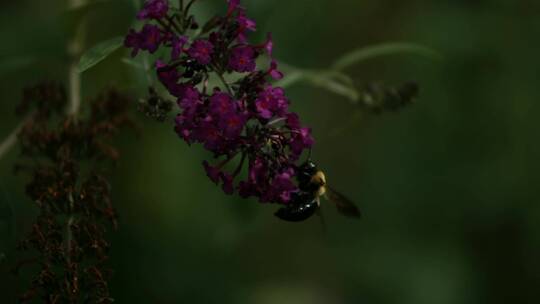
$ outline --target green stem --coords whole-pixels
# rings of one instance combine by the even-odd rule
[[[69,70],[69,96],[70,104],[68,110],[68,115],[76,116],[79,112],[81,103],[81,97],[80,93],[81,89],[81,79],[80,74],[78,70],[78,60],[74,60],[70,63]]]
[[[191,7],[194,3],[197,0],[190,0],[190,1],[187,5],[183,15],[184,17],[183,19],[185,20],[188,15],[189,11]]]
[[[70,56],[70,60],[68,76],[69,80],[68,82],[69,86],[69,104],[67,112],[69,116],[77,117],[79,113],[81,104],[81,75],[78,70],[78,64],[82,53],[85,27],[84,24],[80,23],[72,40],[67,44],[68,52]],[[71,262],[71,250],[72,252],[71,244],[73,241],[73,233],[72,228],[75,218],[73,213],[74,203],[73,192],[70,192],[69,197],[69,215],[66,224],[66,259],[69,265]],[[84,4],[84,0],[70,0],[70,4],[73,8]]]
[[[240,162],[233,174],[233,177],[236,177],[240,172],[242,168],[246,158],[246,153],[244,152],[243,151]]]
[[[223,73],[216,70],[216,73],[223,84],[230,95],[233,96],[233,93],[231,88],[223,76]]]
[[[68,71],[69,101],[69,105],[67,110],[67,114],[73,116],[77,116],[79,112],[81,104],[81,75],[78,69],[78,66],[83,49],[83,46],[85,27],[82,22],[78,25],[74,36],[67,46],[68,53],[70,57],[70,61]],[[84,4],[84,0],[70,0],[70,7],[77,7]]]

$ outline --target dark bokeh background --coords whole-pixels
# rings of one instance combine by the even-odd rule
[[[417,104],[398,113],[377,116],[361,113],[343,98],[303,84],[288,89],[294,108],[313,129],[318,142],[313,155],[326,170],[332,184],[359,204],[366,216],[358,222],[339,217],[329,205],[324,207],[328,229],[324,234],[317,218],[298,225],[281,222],[272,216],[276,206],[226,196],[207,179],[199,163],[210,156],[199,147],[188,148],[171,130],[169,125],[157,124],[134,112],[143,131],[140,139],[128,133],[118,139],[124,155],[114,171],[113,188],[115,203],[121,215],[119,231],[112,233],[111,264],[116,272],[110,286],[117,303],[412,303],[537,303],[540,296],[540,240],[539,141],[540,1],[373,0],[243,0],[249,14],[259,21],[259,40],[266,31],[273,31],[277,58],[300,67],[324,68],[345,52],[361,46],[388,41],[407,41],[429,46],[445,55],[441,62],[413,55],[394,55],[359,64],[348,70],[358,84],[377,79],[393,83],[410,79],[419,81],[423,91]],[[66,80],[66,59],[64,49],[70,24],[62,20],[63,1],[0,1],[0,138],[6,136],[18,122],[12,114],[23,86],[47,79]],[[0,161],[0,210],[9,215],[0,224],[0,297],[2,303],[15,303],[15,294],[25,288],[25,278],[17,278],[5,273],[17,256],[14,246],[28,230],[36,210],[23,194],[24,176],[13,176],[11,168],[17,156],[16,149]],[[125,88],[138,97],[146,91],[137,71],[119,61],[128,52],[122,51],[111,57],[83,76],[83,95],[90,96],[110,85]],[[117,0],[97,7],[89,15],[87,45],[125,33],[135,15],[131,1]],[[222,0],[204,0],[198,7],[201,16],[223,9]],[[339,126],[355,117],[345,130]]]

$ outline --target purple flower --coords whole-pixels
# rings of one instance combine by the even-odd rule
[[[196,40],[191,46],[189,50],[188,51],[189,56],[190,56],[198,62],[203,65],[208,65],[211,61],[211,57],[214,51],[214,48],[212,44],[207,40]]]
[[[216,167],[210,166],[208,162],[207,161],[203,161],[203,165],[208,177],[210,178],[210,180],[217,184],[219,183],[220,177],[222,173],[220,169]]]
[[[224,114],[236,111],[237,105],[229,94],[220,91],[216,91],[210,98],[210,113],[218,117]]]
[[[185,111],[183,113],[185,117],[188,117],[193,119],[200,105],[202,105],[201,99],[199,91],[195,87],[188,85],[180,85],[179,88],[179,96],[177,101],[178,105]]]
[[[294,173],[294,169],[287,169],[286,171],[279,174],[274,178],[270,187],[262,198],[265,201],[271,202],[275,202],[288,203],[291,198],[291,194],[298,189],[293,181]]]
[[[208,150],[215,152],[219,152],[224,145],[224,140],[221,131],[213,122],[211,118],[207,117],[199,124],[197,129],[194,131],[193,138],[198,141],[203,143],[204,147]]]
[[[187,36],[181,36],[179,37],[175,36],[172,40],[172,44],[171,59],[173,60],[177,60],[180,56],[183,51],[184,46],[188,41],[189,40]]]
[[[132,48],[131,57],[135,57],[137,55],[140,48],[140,42],[139,35],[135,30],[131,29],[130,28],[129,32],[125,38],[124,42],[124,46],[128,48]]]
[[[277,61],[272,57],[273,47],[273,42],[271,33],[268,33],[266,42],[260,46],[258,47],[260,48],[264,48],[266,51],[271,60],[269,69],[268,69],[266,73],[271,76],[274,80],[278,80],[283,78],[283,74],[277,69],[278,67]]]
[[[221,172],[220,177],[223,183],[222,188],[225,193],[229,195],[233,194],[234,192],[234,187],[233,183],[234,177],[231,175],[227,173],[223,172]]]
[[[246,122],[246,118],[244,115],[233,112],[225,113],[220,120],[219,126],[222,130],[225,136],[230,139],[234,139],[240,136]]]
[[[295,174],[296,162],[304,150],[311,147],[314,141],[308,128],[303,127],[297,114],[289,112],[289,102],[282,88],[274,87],[269,83],[270,78],[279,79],[283,77],[272,55],[274,44],[270,33],[264,43],[253,45],[247,43],[247,34],[256,29],[256,23],[247,17],[238,0],[228,0],[227,17],[222,18],[208,31],[200,31],[200,38],[190,43],[190,38],[184,35],[184,26],[179,24],[176,18],[168,18],[169,2],[164,0],[148,0],[138,15],[140,19],[157,20],[160,25],[145,24],[140,32],[130,30],[125,39],[125,45],[132,49],[132,57],[142,49],[154,54],[160,47],[171,56],[163,61],[157,61],[155,67],[159,80],[171,95],[175,96],[181,113],[175,118],[175,132],[188,144],[199,143],[214,154],[215,159],[223,159],[219,165],[214,166],[205,161],[202,165],[211,181],[222,186],[224,193],[231,194],[237,191],[243,197],[255,196],[262,202],[287,203],[298,189]],[[233,83],[227,83],[214,88],[209,86],[212,72],[220,74],[227,72],[244,73]],[[225,163],[242,154],[242,160],[236,170],[232,172],[222,169]],[[270,59],[270,67],[257,68],[256,58],[265,53]],[[234,183],[246,159],[249,167],[246,179]]]
[[[243,73],[244,72],[253,72],[256,67],[256,59],[258,55],[252,47],[248,46],[241,46],[243,47],[238,47],[232,50],[229,60],[228,64],[229,68],[237,72]]]
[[[261,183],[267,179],[266,173],[267,169],[267,167],[265,163],[262,158],[256,158],[252,163],[250,166],[248,174],[248,180],[257,183]]]
[[[163,40],[159,27],[154,25],[146,24],[140,32],[135,32],[132,28],[126,37],[124,43],[125,46],[133,49],[131,55],[132,57],[136,56],[140,49],[149,51],[150,53],[154,53],[158,49],[161,44]]]
[[[245,10],[242,10],[239,14],[237,18],[237,20],[239,24],[240,29],[242,29],[252,31],[256,31],[256,23],[254,20],[247,18],[246,13],[245,15]]]
[[[293,129],[299,129],[301,128],[300,121],[298,114],[294,113],[288,113],[286,117],[286,124],[288,128]]]
[[[163,85],[169,89],[174,87],[177,83],[180,77],[180,74],[178,70],[173,67],[171,67],[162,62],[163,61],[158,60],[156,63],[158,78]]]
[[[257,110],[260,117],[264,119],[269,119],[275,116],[281,117],[286,113],[288,106],[288,101],[284,95],[284,90],[281,88],[274,88],[268,85],[259,95],[256,101],[255,100]]]
[[[314,144],[314,140],[311,134],[311,130],[308,128],[302,128],[294,132],[290,144],[291,150],[294,156],[299,156],[303,151],[305,149],[312,148],[310,147]]]
[[[269,70],[266,72],[275,80],[279,80],[283,78],[283,73],[278,70],[277,67],[277,62],[273,59],[272,58]]]
[[[147,24],[143,28],[140,34],[140,41],[141,45],[140,46],[142,50],[147,50],[151,53],[154,53],[159,47],[162,41],[161,33],[159,27],[152,25]]]
[[[240,1],[241,0],[227,0],[228,3],[227,16],[229,16],[238,8]]]
[[[181,114],[176,116],[175,123],[175,131],[186,143],[191,144],[192,140],[193,140],[192,135],[193,132],[192,119],[191,117],[187,117],[183,114]]]
[[[228,94],[223,92],[217,91],[210,97],[210,106],[209,104],[210,113],[219,123],[219,127],[227,138],[232,139],[237,138],[241,133],[246,122],[246,116],[238,112],[238,103]]]
[[[247,198],[251,196],[257,196],[261,193],[260,189],[267,188],[268,184],[268,170],[266,164],[262,158],[257,158],[251,161],[250,161],[248,173],[248,181],[241,181],[238,188],[240,197]]]
[[[167,14],[169,8],[169,4],[167,0],[149,0],[145,2],[144,6],[137,16],[138,20],[151,19],[155,19],[157,20],[165,17]]]
[[[247,40],[247,32],[250,31],[255,31],[256,29],[256,22],[251,19],[247,18],[246,14],[244,9],[239,9],[238,12],[239,10],[236,20],[238,24],[237,36],[237,40],[241,43],[245,43]]]
[[[273,47],[273,43],[272,34],[270,33],[267,34],[267,39],[263,46],[265,49],[268,55],[272,58]]]

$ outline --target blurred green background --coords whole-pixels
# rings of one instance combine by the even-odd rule
[[[267,31],[273,31],[276,58],[298,67],[325,68],[344,53],[358,47],[390,41],[414,42],[440,51],[445,60],[435,60],[411,54],[397,54],[361,63],[347,70],[358,84],[380,79],[392,83],[415,79],[421,86],[421,97],[416,104],[400,112],[376,115],[361,112],[344,98],[308,85],[297,85],[287,89],[294,108],[312,128],[318,141],[313,153],[334,186],[358,203],[365,215],[361,222],[342,218],[329,206],[323,206],[328,227],[325,234],[317,217],[300,224],[281,222],[272,215],[277,207],[225,195],[205,175],[200,163],[210,155],[179,140],[169,124],[158,124],[133,111],[142,131],[140,138],[128,132],[118,138],[123,156],[113,171],[113,200],[121,216],[119,230],[111,233],[110,265],[115,271],[109,287],[117,303],[398,303],[402,304],[459,303],[538,303],[540,294],[540,237],[539,144],[540,88],[540,2],[531,0],[405,0],[242,0],[250,15],[258,21],[258,32],[252,39],[262,41]],[[63,17],[66,1],[1,1],[0,6],[0,139],[8,135],[18,122],[13,113],[24,86],[44,80],[66,81],[67,65],[65,45],[73,26]],[[0,163],[0,303],[14,303],[28,280],[8,274],[18,254],[14,247],[29,229],[36,211],[23,192],[26,176],[14,176],[11,170],[19,152],[12,150]],[[137,97],[146,93],[143,76],[120,60],[128,54],[124,49],[83,75],[83,96],[90,97],[108,86],[121,87]],[[115,0],[95,7],[88,15],[86,46],[126,33],[134,18],[133,1]],[[196,7],[202,17],[224,10],[224,0],[204,0]]]

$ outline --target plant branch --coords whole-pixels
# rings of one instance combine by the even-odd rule
[[[67,114],[76,118],[79,113],[81,104],[81,75],[78,69],[78,66],[82,52],[85,27],[82,20],[81,20],[73,38],[67,45],[68,51],[70,55],[70,59],[68,75],[69,95],[69,105],[67,110]],[[74,221],[73,208],[74,203],[73,198],[73,193],[70,193],[69,217],[66,223],[66,259],[69,265],[71,262],[71,255],[73,238],[72,225]],[[84,4],[84,0],[70,0],[70,7],[76,7]]]
[[[78,70],[78,60],[74,60],[70,63],[69,70],[69,107],[67,111],[69,115],[76,116],[80,110],[81,100],[81,93],[80,95],[81,87],[81,79],[80,74]]]
[[[0,143],[0,159],[6,155],[14,146],[17,142],[17,136],[19,132],[26,123],[30,118],[33,115],[29,115],[6,137],[2,143]]]
[[[230,95],[233,95],[233,93],[231,88],[227,82],[223,75],[223,72],[215,65],[212,66],[214,72],[215,72],[223,84]]]
[[[74,37],[68,44],[68,53],[70,56],[70,60],[68,74],[69,98],[69,105],[66,114],[75,116],[78,114],[81,104],[81,75],[78,69],[78,66],[83,47],[84,33],[85,28],[83,24],[79,24]],[[71,5],[74,6],[81,5],[81,0],[71,0]]]

